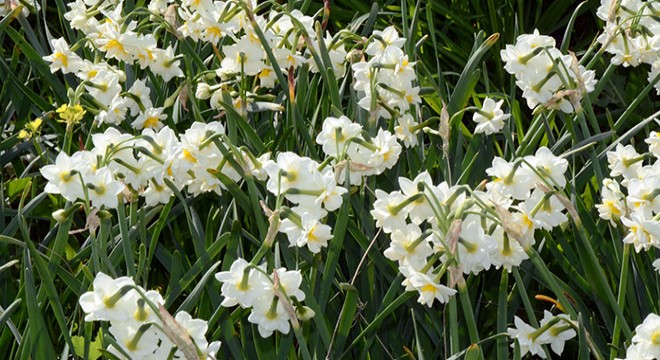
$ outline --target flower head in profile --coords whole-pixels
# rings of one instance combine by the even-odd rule
[[[546,310],[544,312],[544,317],[540,323],[541,328],[553,322],[557,321],[547,329],[545,333],[547,337],[545,340],[549,343],[552,350],[554,352],[558,355],[562,354],[566,341],[576,336],[576,333],[572,326],[568,323],[570,320],[567,315],[563,314],[556,316]],[[554,320],[558,318],[560,321]]]
[[[526,323],[516,315],[514,319],[515,328],[508,328],[507,332],[510,337],[518,341],[522,357],[529,352],[533,355],[537,355],[544,359],[548,356],[541,345],[548,343],[548,336],[546,330],[539,334],[537,329]],[[515,347],[515,343],[510,346]]]

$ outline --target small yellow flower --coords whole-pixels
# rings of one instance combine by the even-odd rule
[[[56,111],[60,117],[59,122],[65,122],[69,126],[79,123],[82,119],[86,111],[82,107],[82,106],[78,104],[71,106],[67,104],[63,104],[63,105],[59,107]]]
[[[37,133],[40,129],[40,128],[43,123],[42,119],[41,118],[37,118],[27,124],[26,124],[25,128],[29,131],[33,133]]]
[[[20,139],[27,139],[31,138],[31,133],[25,130],[20,130],[17,136],[19,140]]]
[[[40,129],[43,122],[41,118],[36,118],[35,120],[31,121],[26,124],[24,129],[20,130],[17,136],[18,138],[23,140],[27,140],[40,133]]]

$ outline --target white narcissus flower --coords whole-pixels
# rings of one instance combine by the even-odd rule
[[[226,298],[222,301],[221,305],[225,307],[231,307],[239,304],[245,308],[251,307],[256,300],[261,297],[270,293],[269,288],[270,282],[263,272],[264,268],[258,270],[249,267],[251,266],[245,259],[239,258],[231,264],[230,270],[216,273],[214,278],[223,283],[221,293]]]
[[[145,109],[145,110],[153,107],[150,95],[151,90],[150,89],[143,80],[138,79],[132,85],[128,92],[134,96],[126,96],[124,101],[126,105],[130,110],[131,115],[136,116],[141,112],[141,108]]]
[[[126,100],[120,96],[116,96],[111,102],[107,110],[102,110],[97,114],[95,118],[99,125],[105,123],[109,124],[118,125],[122,123],[125,119],[127,114],[128,108],[126,104]]]
[[[649,150],[656,158],[660,158],[660,132],[652,131],[649,136],[645,141],[649,146]],[[660,64],[660,61],[657,62]]]
[[[122,183],[114,179],[112,172],[109,168],[105,167],[100,169],[94,174],[87,175],[85,179],[88,190],[89,199],[95,207],[99,208],[103,206],[110,209],[115,209],[118,205],[118,195],[121,194],[125,187]]]
[[[542,190],[536,187],[528,199],[519,205],[521,211],[531,216],[531,220],[537,223],[544,229],[549,230],[567,221],[568,219],[566,215],[562,212],[565,208],[555,195],[550,193],[546,193]]]
[[[264,51],[260,44],[251,41],[247,35],[233,45],[224,46],[223,49],[225,56],[221,63],[221,69],[226,72],[239,74],[242,72],[249,76],[258,75],[265,66],[264,61]]]
[[[396,134],[396,138],[404,142],[404,146],[409,147],[413,147],[419,144],[417,135],[420,129],[416,127],[419,125],[415,120],[411,114],[406,113],[397,119],[397,125],[394,129]]]
[[[433,208],[443,204],[446,198],[442,188],[446,183],[437,186],[433,185],[432,179],[427,170],[418,175],[412,180],[402,177],[398,178],[399,185],[403,194],[408,198],[415,196],[417,197],[410,205],[410,220],[414,223],[418,225],[427,220],[429,221],[435,217]],[[435,205],[435,201],[440,202]]]
[[[303,301],[306,296],[304,292],[300,290],[300,286],[302,282],[302,275],[300,271],[296,270],[288,270],[285,268],[279,268],[274,271],[273,278],[277,276],[278,287],[286,297],[291,298],[295,298],[299,301]],[[274,287],[275,283],[274,282],[270,285],[269,289],[274,293],[276,289]]]
[[[322,203],[324,207],[327,211],[335,211],[341,206],[343,201],[342,196],[349,191],[345,188],[337,185],[336,176],[332,168],[328,167],[322,173],[324,188],[321,194],[316,200],[317,203]]]
[[[544,146],[544,147],[539,148],[533,156],[526,156],[525,159],[529,164],[531,166],[536,169],[539,173],[534,175],[541,176],[535,181],[542,182],[545,177],[549,183],[554,186],[555,185],[563,188],[566,184],[565,172],[568,168],[568,161],[553,154],[551,150]]]
[[[377,135],[372,140],[376,150],[372,154],[367,164],[372,168],[373,174],[380,174],[386,169],[392,168],[397,162],[400,154],[402,150],[401,146],[397,141],[396,137],[389,132],[380,128]]]
[[[423,305],[432,306],[435,300],[437,300],[442,304],[447,303],[450,297],[456,294],[456,290],[440,284],[434,279],[435,275],[431,269],[428,273],[423,273],[416,270],[411,267],[406,265],[399,268],[401,272],[406,278],[401,284],[406,286],[406,291],[418,291],[419,295],[418,302]]]
[[[558,317],[564,319],[559,321],[544,332],[547,337],[545,341],[550,344],[552,351],[561,356],[566,341],[576,336],[575,330],[566,322],[570,322],[569,316],[562,314],[555,316],[547,310],[544,310],[544,317],[540,322],[540,328],[547,324],[552,320]]]
[[[278,298],[273,296],[265,296],[256,300],[247,321],[258,325],[258,330],[261,337],[266,338],[272,335],[273,332],[277,330],[283,334],[288,334],[290,330],[289,316]]]
[[[515,328],[508,328],[507,332],[510,337],[518,341],[521,352],[521,356],[523,356],[529,352],[533,355],[537,355],[545,360],[547,356],[542,346],[543,344],[548,343],[548,338],[547,331],[540,334],[534,334],[537,329],[527,324],[517,316],[514,316],[514,320]],[[514,348],[516,344],[512,344],[511,347]]]
[[[499,157],[495,157],[490,168],[486,169],[486,173],[496,179],[486,184],[486,188],[490,191],[496,192],[502,195],[509,196],[519,200],[524,200],[528,198],[530,189],[534,186],[534,177],[531,173],[530,169],[517,162],[509,162]]]
[[[624,243],[629,244],[633,244],[636,252],[640,252],[642,249],[648,251],[652,246],[660,248],[660,221],[646,218],[641,212],[633,212],[630,217],[622,217],[621,220],[624,225],[629,228],[629,232],[623,240]]]
[[[190,314],[184,311],[181,311],[176,314],[175,319],[178,324],[185,329],[188,334],[192,339],[197,347],[201,350],[205,350],[208,346],[208,342],[205,336],[208,329],[207,321],[200,319],[193,318]]]
[[[390,26],[381,31],[377,30],[373,31],[373,36],[376,36],[380,39],[373,39],[369,44],[365,52],[372,56],[377,56],[382,55],[387,48],[391,46],[398,48],[402,48],[405,43],[406,38],[401,38],[397,30],[392,26]]]
[[[529,257],[519,242],[509,237],[501,226],[498,226],[490,236],[497,242],[497,247],[493,249],[490,254],[490,258],[494,267],[498,269],[503,266],[508,272],[511,272],[514,266],[518,266]]]
[[[155,58],[150,68],[154,73],[160,75],[164,81],[170,81],[174,77],[183,77],[184,75],[179,65],[180,60],[175,56],[173,48],[170,46],[166,49],[156,49],[153,54]]]
[[[100,271],[96,276],[93,283],[93,290],[85,293],[80,296],[79,303],[82,309],[87,314],[84,321],[94,321],[98,320],[111,321],[126,321],[131,317],[136,307],[137,293],[131,288],[136,285],[130,277],[121,277],[114,279]]]
[[[375,192],[376,200],[374,203],[374,209],[369,212],[376,221],[376,226],[382,228],[385,233],[390,233],[396,229],[400,229],[406,227],[406,219],[408,216],[410,210],[410,206],[402,203],[407,199],[400,191],[394,191],[389,194],[377,188]]]
[[[638,178],[638,174],[641,169],[643,164],[640,157],[632,145],[624,146],[620,143],[616,146],[615,151],[607,151],[607,157],[610,170],[611,168],[610,176],[616,177],[620,175],[627,179]]]
[[[84,192],[79,173],[86,174],[84,170],[87,166],[82,162],[83,158],[77,153],[70,157],[64,152],[60,152],[56,158],[55,164],[47,165],[40,169],[41,173],[48,181],[44,189],[45,192],[53,194],[61,194],[67,201],[74,201],[79,198],[84,198]]]
[[[632,345],[630,345],[626,350],[626,357],[622,359],[620,358],[615,358],[615,360],[653,360],[654,358],[647,354],[644,354],[640,346]]]
[[[85,87],[89,94],[106,107],[110,105],[113,99],[118,96],[122,89],[119,83],[119,75],[116,73],[105,69],[99,71],[94,77],[89,80],[91,84],[85,84]]]
[[[174,193],[166,184],[157,182],[153,180],[151,180],[142,195],[144,196],[145,200],[147,206],[155,206],[159,204],[167,204],[172,196],[174,196]]]
[[[644,320],[642,324],[638,325],[635,330],[635,335],[632,339],[634,346],[638,348],[639,353],[645,358],[650,358],[655,359],[660,358],[660,316],[651,312]]]
[[[504,100],[501,100],[497,102],[491,98],[486,98],[483,103],[481,109],[474,113],[473,117],[473,121],[477,123],[475,133],[484,133],[485,135],[489,135],[500,132],[504,125],[504,121],[510,117],[510,114],[506,114],[501,110]]]
[[[479,223],[475,221],[464,222],[461,228],[460,237],[458,246],[459,258],[463,273],[467,275],[471,273],[476,274],[484,270],[488,270],[491,266],[491,260],[490,255],[497,247],[496,241],[491,237],[485,234],[483,229]]]
[[[147,302],[149,302],[157,307],[165,304],[165,300],[157,290],[150,290],[143,293],[146,298],[146,300],[140,296],[136,296],[136,302],[135,311],[131,315],[131,319],[128,320],[133,323],[138,327],[141,323],[156,322],[161,322],[158,316]]]
[[[136,359],[146,358],[155,352],[159,344],[166,336],[153,325],[149,327],[145,326],[133,327],[135,325],[118,322],[112,322],[109,331],[114,337],[120,346],[131,358]],[[121,353],[113,347],[109,347],[110,352],[122,358]]]
[[[332,228],[320,221],[321,217],[325,216],[325,211],[321,210],[321,214],[315,214],[304,209],[298,209],[298,211],[305,211],[300,215],[300,226],[288,218],[283,220],[278,231],[286,233],[291,246],[295,246],[300,247],[307,246],[310,251],[315,254],[320,252],[321,248],[327,247],[327,242],[333,238],[331,232]]]
[[[64,74],[71,73],[75,73],[81,69],[83,65],[83,61],[76,53],[72,51],[64,38],[60,38],[58,39],[51,39],[51,45],[54,51],[51,55],[43,57],[44,60],[50,62],[50,69],[51,73],[54,73],[61,69]]]
[[[652,264],[656,272],[660,273],[660,259],[656,259],[653,263],[654,264]]]
[[[362,125],[352,122],[347,116],[340,116],[339,118],[329,117],[325,119],[322,126],[322,131],[316,136],[316,143],[322,145],[323,152],[328,156],[336,156],[343,151],[346,143],[350,139],[359,136],[362,129]]]
[[[433,251],[418,225],[413,224],[409,224],[405,227],[400,229],[395,229],[390,236],[391,240],[390,246],[384,252],[385,257],[393,261],[398,261],[400,265],[409,264],[415,269],[421,269],[426,263],[426,258],[431,255]]]
[[[618,183],[614,179],[603,179],[603,185],[601,193],[602,200],[602,204],[595,204],[601,218],[605,220],[609,220],[614,226],[615,221],[619,220],[624,213],[626,205],[622,198],[624,196]]]
[[[278,154],[277,161],[268,161],[262,165],[264,169],[268,174],[269,178],[267,185],[268,191],[276,195],[280,195],[290,188],[305,188],[305,184],[312,182],[312,171],[309,169],[318,169],[318,164],[310,158],[300,156],[292,152],[284,152]]]
[[[157,131],[163,128],[164,125],[162,121],[167,119],[167,114],[163,113],[164,108],[160,107],[155,108],[151,107],[140,113],[140,115],[133,121],[131,125],[134,129],[139,130],[146,129],[148,128]]]
[[[640,212],[649,218],[656,214],[660,213],[660,197],[657,192],[660,187],[660,177],[657,172],[659,168],[654,168],[646,173],[644,167],[640,173],[642,177],[641,179],[629,179],[627,186],[628,190],[628,195],[626,200],[629,209],[634,212]]]

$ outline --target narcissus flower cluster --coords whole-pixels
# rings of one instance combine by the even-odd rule
[[[314,311],[301,303],[305,298],[305,293],[299,289],[303,278],[300,271],[288,270],[284,268],[278,268],[269,273],[264,264],[258,266],[252,264],[241,258],[237,258],[232,264],[228,271],[219,272],[215,276],[217,280],[223,283],[221,291],[224,299],[221,305],[227,307],[238,305],[246,309],[251,309],[248,321],[258,326],[259,333],[263,338],[271,336],[274,331],[278,331],[284,334],[288,334],[292,324],[295,328],[299,326],[299,320],[305,321],[314,316]]]
[[[530,109],[535,109],[539,106],[551,109],[558,109],[566,113],[572,113],[576,108],[580,108],[580,102],[583,96],[593,91],[596,85],[595,72],[579,64],[575,56],[563,54],[560,50],[555,47],[555,39],[549,36],[542,35],[536,30],[531,34],[523,34],[518,37],[515,45],[508,45],[500,53],[502,60],[506,62],[504,68],[509,73],[515,75],[517,86],[521,89]]]
[[[176,77],[183,77],[183,72],[180,67],[180,60],[171,44],[165,48],[159,47],[158,38],[143,25],[139,26],[133,15],[123,13],[123,1],[88,1],[78,0],[68,4],[70,10],[64,15],[73,29],[80,31],[85,35],[85,41],[70,46],[64,38],[51,39],[52,54],[43,58],[50,63],[50,72],[74,73],[80,82],[70,97],[71,104],[78,103],[81,96],[88,97],[92,102],[96,122],[118,125],[131,118],[131,126],[138,131],[147,128],[158,130],[164,126],[167,116],[164,112],[165,107],[154,107],[151,98],[151,90],[146,79],[129,79],[123,69],[132,64],[137,64],[142,69],[146,69],[159,76],[166,82]],[[78,55],[82,46],[86,46],[96,54],[95,60],[91,61]]]
[[[211,108],[220,109],[232,102],[234,107],[242,113],[272,110],[281,111],[281,106],[272,102],[272,98],[263,89],[275,88],[279,72],[293,84],[295,73],[304,71],[319,72],[319,68],[331,68],[336,78],[344,77],[345,72],[346,52],[344,48],[344,41],[338,36],[333,36],[328,32],[324,38],[322,32],[314,26],[315,18],[303,14],[298,10],[280,12],[273,8],[265,16],[257,13],[258,5],[256,1],[241,2],[237,1],[214,1],[188,2],[184,1],[177,11],[184,23],[177,29],[185,36],[197,42],[204,42],[216,45],[224,41],[221,51],[225,54],[218,68],[212,68],[216,76],[207,76],[197,84],[196,96],[201,99],[210,99]],[[324,64],[321,55],[320,45],[327,51],[330,64]],[[269,58],[263,40],[274,57]],[[241,93],[236,85],[242,85]]]
[[[420,88],[417,84],[417,78],[415,68],[415,62],[410,59],[403,49],[406,39],[401,37],[398,32],[392,25],[381,31],[374,31],[363,54],[364,58],[352,65],[354,76],[353,88],[360,93],[358,105],[378,118],[392,119],[397,121],[396,132],[399,139],[409,146],[417,144],[416,134],[421,129],[416,121],[415,106],[421,103]]]
[[[63,152],[59,153],[54,164],[40,168],[41,173],[48,181],[44,191],[54,194],[60,194],[68,201],[89,200],[94,207],[117,208],[119,195],[124,194],[130,199],[134,195],[143,196],[147,205],[151,206],[168,202],[175,189],[181,191],[185,188],[193,195],[211,191],[220,194],[225,187],[224,181],[239,181],[247,173],[262,179],[265,174],[261,170],[262,162],[244,150],[233,147],[224,137],[224,127],[218,122],[193,123],[191,127],[179,136],[167,126],[157,131],[144,129],[141,135],[134,137],[109,126],[104,132],[92,135],[93,149],[76,152],[70,156]]]
[[[185,311],[180,311],[173,317],[163,308],[166,300],[155,290],[146,290],[135,284],[132,278],[126,277],[113,278],[99,271],[93,282],[93,290],[82,294],[78,302],[86,315],[84,321],[110,321],[109,331],[116,341],[116,345],[110,345],[106,350],[121,359],[165,359],[169,357],[180,358],[188,357],[185,351],[190,351],[199,358],[213,360],[221,345],[219,341],[209,343],[205,336],[208,326],[206,321],[194,318]]]
[[[427,172],[423,172],[413,179],[399,177],[399,189],[388,193],[379,189],[375,190],[376,200],[371,214],[381,230],[390,236],[391,243],[384,253],[389,259],[398,262],[401,273],[406,277],[403,283],[407,291],[418,291],[420,295],[419,302],[431,306],[434,299],[444,303],[456,291],[440,283],[449,268],[454,268],[465,274],[477,274],[492,267],[497,269],[503,267],[509,271],[529,257],[529,251],[535,242],[534,233],[536,229],[552,229],[568,220],[564,213],[569,202],[562,194],[568,162],[552,153],[548,148],[542,147],[535,154],[509,161],[496,157],[487,172],[493,179],[482,189],[473,190],[466,186],[451,186],[446,182],[435,183]]]
[[[658,132],[652,131],[645,141],[648,146],[649,152],[640,154],[632,145],[617,144],[613,151],[607,152],[607,156],[611,178],[604,179],[601,192],[602,202],[596,206],[602,219],[608,220],[613,224],[620,222],[629,232],[622,241],[627,244],[632,244],[637,252],[649,250],[653,248],[660,248],[660,160],[660,137]]]
[[[660,94],[660,82],[657,82],[657,78],[660,73],[660,21],[658,17],[660,13],[657,3],[652,1],[632,0],[615,1],[611,0],[601,0],[601,4],[597,10],[597,16],[605,22],[604,31],[597,39],[608,53],[614,55],[611,59],[612,64],[627,67],[635,67],[641,64],[647,64],[651,66],[648,76],[649,83],[656,80],[655,87],[658,94]]]

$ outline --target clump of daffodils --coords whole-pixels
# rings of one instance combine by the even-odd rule
[[[660,10],[657,3],[652,1],[632,0],[615,1],[611,0],[601,0],[601,4],[597,10],[597,16],[605,22],[604,31],[597,39],[608,53],[613,55],[611,60],[612,64],[628,67],[635,67],[641,64],[648,64],[652,66],[648,76],[648,82],[656,81],[655,88],[660,95],[660,82],[657,82],[660,71],[660,22],[659,18]]]
[[[83,33],[86,40],[72,46],[63,38],[51,39],[52,53],[42,59],[50,63],[50,71],[75,74],[79,82],[73,94],[74,98],[69,100],[75,103],[83,96],[90,99],[96,123],[118,125],[130,119],[132,127],[138,131],[147,128],[158,130],[163,127],[167,116],[164,112],[164,107],[154,107],[151,100],[149,87],[146,78],[127,81],[126,73],[121,69],[136,63],[142,69],[148,69],[166,82],[174,78],[183,77],[183,72],[180,66],[180,57],[176,55],[174,47],[170,45],[166,48],[160,47],[157,37],[143,26],[139,28],[135,13],[123,13],[123,1],[85,1],[79,0],[67,4],[70,10],[64,15],[73,29]],[[83,44],[92,50],[96,56],[93,62],[78,55]]]
[[[59,153],[54,164],[45,166],[40,169],[42,175],[48,180],[44,191],[53,194],[61,194],[67,201],[88,200],[93,207],[117,208],[121,194],[142,196],[148,206],[167,203],[174,194],[174,190],[186,190],[193,195],[209,192],[220,194],[225,187],[224,181],[240,181],[246,174],[262,178],[261,161],[244,150],[233,147],[224,137],[224,128],[219,122],[201,123],[197,122],[179,136],[167,126],[157,131],[149,128],[143,129],[140,136],[134,137],[109,126],[104,132],[92,135],[93,150],[78,151],[70,156],[63,152]]]
[[[407,147],[417,145],[416,135],[422,127],[416,121],[414,116],[416,106],[421,103],[420,93],[415,68],[415,62],[410,59],[403,49],[406,39],[401,37],[398,32],[392,25],[381,31],[376,30],[369,39],[361,61],[357,62],[352,65],[354,79],[353,87],[358,93],[359,100],[358,105],[378,118],[392,119],[397,121],[396,132],[399,139],[404,141]]]
[[[299,319],[305,321],[314,316],[314,312],[308,307],[301,304],[305,297],[305,293],[300,290],[302,276],[300,271],[279,268],[268,273],[265,264],[257,265],[252,264],[241,258],[237,258],[228,271],[218,272],[215,276],[217,280],[223,283],[221,290],[224,299],[220,305],[227,307],[238,305],[246,309],[251,309],[248,321],[258,326],[259,334],[265,338],[271,336],[274,331],[278,331],[284,334],[288,334],[292,325],[296,328],[299,326]]]
[[[321,132],[316,136],[316,141],[321,147],[326,157],[322,164],[308,157],[301,156],[291,152],[279,153],[275,159],[264,161],[262,168],[268,178],[266,186],[267,190],[278,198],[278,205],[286,200],[289,204],[283,204],[279,209],[282,221],[278,231],[286,234],[291,246],[306,247],[313,253],[319,253],[332,238],[331,227],[323,222],[329,212],[336,211],[342,204],[342,196],[349,191],[344,186],[347,178],[350,184],[360,184],[365,176],[377,175],[396,164],[402,149],[395,136],[387,130],[379,129],[377,135],[373,137],[366,135],[361,125],[344,116],[338,118],[329,117],[324,120]]]
[[[435,182],[427,172],[423,172],[413,179],[399,177],[399,189],[388,193],[377,188],[372,215],[380,229],[390,236],[390,246],[383,252],[390,260],[398,262],[400,271],[405,277],[403,284],[407,291],[417,291],[420,295],[419,302],[431,306],[436,299],[443,304],[456,290],[443,284],[443,278],[451,268],[461,271],[450,273],[477,274],[491,268],[511,270],[527,259],[535,242],[534,233],[537,229],[549,230],[567,221],[562,190],[566,183],[564,174],[568,166],[568,161],[554,155],[548,148],[542,147],[535,154],[509,161],[496,157],[487,172],[494,179],[485,185],[485,189],[471,189],[466,186],[452,186],[445,182]]]
[[[281,72],[292,85],[295,81],[295,74],[302,72],[319,72],[319,68],[331,68],[336,78],[344,77],[346,52],[343,41],[337,36],[333,36],[328,32],[324,39],[316,27],[317,23],[315,18],[304,14],[298,10],[287,11],[283,8],[280,12],[274,7],[266,14],[257,14],[257,1],[241,2],[237,1],[191,2],[184,1],[178,9],[178,14],[183,21],[177,31],[196,42],[210,43],[215,46],[221,43],[225,44],[220,49],[224,55],[218,67],[214,68],[215,76],[211,75],[198,83],[195,95],[201,99],[209,99],[212,108],[219,109],[229,105],[224,96],[229,96],[236,110],[242,113],[271,110],[282,111],[281,106],[271,102],[263,89],[270,89],[276,87],[278,78],[277,72]],[[320,44],[327,49],[330,64],[324,64],[320,56]],[[263,42],[271,49],[274,56],[274,62],[268,57]]]
[[[607,153],[611,178],[604,180],[601,192],[602,202],[596,206],[602,219],[607,220],[614,224],[620,221],[629,232],[622,241],[627,244],[632,244],[637,252],[649,250],[653,248],[660,248],[660,160],[660,134],[653,130],[645,141],[648,146],[649,152],[641,154],[637,152],[633,146],[618,144],[614,150]]]
[[[586,70],[584,66],[578,64],[577,59],[571,55],[566,55],[556,48],[554,38],[540,34],[536,29],[534,33],[520,35],[514,45],[509,44],[500,53],[502,60],[506,62],[504,67],[507,72],[515,76],[517,86],[521,89],[530,109],[535,109],[539,106],[550,109],[557,109],[570,114],[576,109],[580,108],[580,101],[584,95],[593,91],[596,85],[595,72],[591,70]]]
[[[198,358],[211,360],[216,358],[216,354],[221,345],[219,341],[209,343],[205,336],[208,326],[206,321],[194,318],[185,311],[180,311],[173,317],[164,310],[165,300],[155,289],[147,291],[136,285],[132,278],[126,277],[113,278],[101,272],[95,276],[92,290],[81,295],[79,303],[85,314],[85,321],[110,321],[109,333],[115,338],[116,344],[108,346],[107,350],[120,359],[147,359],[188,358],[190,352]]]

